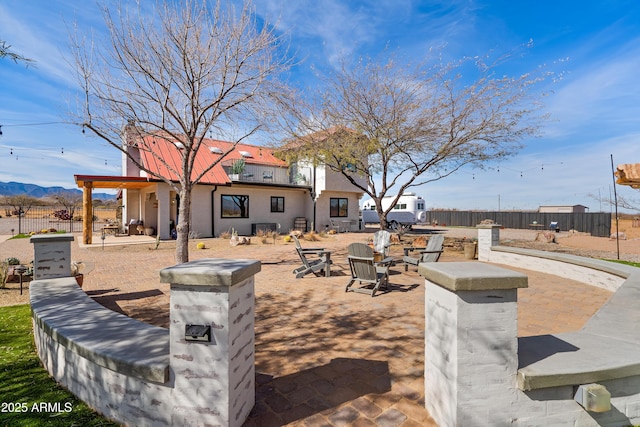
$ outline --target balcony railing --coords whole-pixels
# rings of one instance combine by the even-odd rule
[[[236,174],[232,173],[232,165],[222,165],[232,182],[261,183],[287,185],[292,185],[309,186],[311,182],[311,176],[310,171],[303,170],[293,174],[290,169],[278,167],[258,165],[245,164],[244,168],[241,173]]]

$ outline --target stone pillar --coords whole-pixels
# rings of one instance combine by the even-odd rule
[[[34,280],[49,279],[67,277],[71,277],[71,251],[70,242],[74,240],[74,236],[70,234],[42,234],[31,236],[30,242],[34,244]]]
[[[490,426],[507,425],[512,417],[513,408],[509,403],[515,401],[518,360],[517,351],[517,288],[527,287],[527,276],[489,264],[461,262],[419,264],[419,273],[425,277],[425,406],[439,426]]]
[[[498,224],[477,224],[478,236],[478,260],[488,262],[490,258],[491,247],[499,245],[500,235],[500,229],[502,226]]]
[[[171,283],[170,310],[170,370],[174,388],[172,394],[172,425],[204,425],[241,426],[247,418],[255,402],[254,275],[261,270],[260,261],[229,259],[202,259],[163,269],[160,273],[161,282]],[[203,332],[202,336],[198,336],[198,331]]]

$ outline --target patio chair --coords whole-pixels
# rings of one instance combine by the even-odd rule
[[[391,236],[390,232],[385,230],[379,230],[374,233],[373,242],[373,247],[375,251],[381,254],[385,257],[389,256],[389,252],[391,244],[390,240]]]
[[[292,237],[296,245],[296,250],[300,258],[302,265],[293,270],[293,272],[296,276],[296,278],[301,278],[310,273],[317,275],[318,272],[324,271],[326,277],[330,277],[330,266],[332,262],[330,257],[331,252],[326,250],[323,248],[303,248],[301,245],[299,240],[296,236],[292,235]]]
[[[351,274],[351,278],[345,289],[346,293],[350,291],[369,294],[373,297],[377,291],[383,288],[386,289],[389,281],[389,267],[393,258],[386,258],[375,264],[374,259],[373,249],[367,245],[360,243],[353,243],[348,246],[348,260]],[[365,285],[360,287],[352,287],[357,282]]]
[[[334,230],[338,233],[342,232],[341,231],[341,224],[336,220],[331,219],[329,220],[330,224],[330,228]]]
[[[426,248],[404,248],[404,255],[403,260],[405,268],[405,271],[408,271],[408,266],[411,265],[418,266],[419,263],[428,262],[437,262],[443,251],[444,235],[435,234],[429,238]],[[413,257],[408,254],[413,251],[419,251],[420,255],[419,257]]]

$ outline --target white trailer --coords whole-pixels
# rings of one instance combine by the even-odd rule
[[[424,223],[426,220],[426,207],[424,199],[411,192],[407,192],[402,195],[392,209],[387,215],[387,224],[391,227],[396,224],[409,225],[414,225],[418,223]],[[375,203],[371,198],[363,203],[362,212],[362,221],[364,224],[371,223],[379,223],[379,219],[378,214],[375,209]],[[384,210],[388,209],[395,196],[389,196],[382,199],[382,206]]]

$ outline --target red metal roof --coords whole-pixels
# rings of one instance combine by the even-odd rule
[[[209,184],[226,184],[231,182],[222,165],[230,164],[234,161],[243,158],[246,164],[262,165],[280,167],[287,167],[287,163],[275,157],[272,149],[264,147],[238,143],[234,148],[233,143],[219,140],[205,139],[194,160],[192,175],[193,180],[204,170],[220,158],[222,154],[214,152],[210,148],[216,148],[223,153],[232,150],[201,179],[200,183]],[[177,145],[164,137],[150,135],[143,138],[144,142],[138,145],[140,152],[142,163],[157,176],[161,176],[175,181],[179,180],[176,171],[181,171],[182,155],[182,149]],[[250,156],[243,156],[240,152],[244,152]]]

